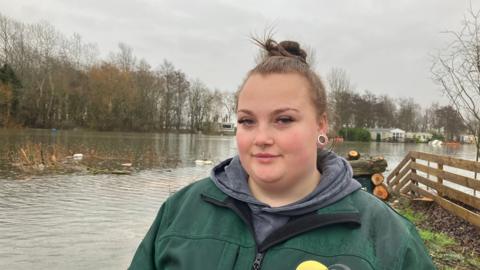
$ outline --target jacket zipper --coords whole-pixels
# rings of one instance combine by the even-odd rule
[[[255,257],[255,259],[252,265],[252,270],[257,270],[261,269],[261,265],[264,257],[264,253],[260,252],[258,252]]]
[[[247,226],[255,239],[255,234],[253,226],[250,222],[240,210],[236,207],[232,206],[232,204],[229,204],[222,201],[218,201],[205,196],[202,196],[203,199],[218,206],[229,208],[237,214]],[[263,261],[265,251],[261,252],[259,251],[258,247],[258,243],[256,243],[256,253],[255,258],[252,264],[252,270],[259,270],[261,269],[261,265]]]
[[[347,224],[357,226],[361,226],[359,213],[336,213],[338,214],[308,215],[290,222],[280,230],[275,231],[264,240],[262,244],[256,243],[256,253],[255,258],[252,264],[252,270],[260,270],[265,254],[269,248],[294,236],[300,233],[306,232],[314,229],[335,224]],[[206,201],[215,204],[215,205],[228,208],[234,211],[242,220],[246,224],[255,239],[255,234],[253,225],[238,206],[236,206],[233,199],[229,198],[229,202],[215,200],[204,195],[201,197]],[[296,230],[292,230],[292,228],[297,228]]]

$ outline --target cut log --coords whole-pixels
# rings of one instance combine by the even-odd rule
[[[389,194],[385,185],[383,184],[381,184],[377,186],[373,189],[373,194],[379,198],[383,200],[386,200],[388,198]]]
[[[377,186],[383,183],[384,182],[384,178],[382,174],[380,173],[375,173],[371,176],[371,180],[374,185]]]
[[[360,158],[360,154],[359,152],[355,150],[351,150],[350,152],[349,150],[347,157],[348,155],[348,160],[358,160]]]
[[[350,160],[349,162],[352,167],[354,176],[367,175],[371,175],[377,173],[382,173],[386,170],[387,166],[387,161],[384,159],[380,157],[375,157],[373,158],[368,159]]]

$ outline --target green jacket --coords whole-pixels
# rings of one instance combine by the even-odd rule
[[[290,269],[294,270],[304,261],[314,260],[332,269],[360,270],[365,269],[416,269],[435,269],[431,260],[414,226],[387,205],[366,192],[359,190],[331,205],[314,212],[289,221],[286,225],[273,233],[260,246],[255,243],[251,222],[249,207],[245,204],[229,197],[222,192],[208,178],[199,181],[177,192],[163,204],[153,224],[137,250],[129,270],[172,269],[268,269],[275,270]]]

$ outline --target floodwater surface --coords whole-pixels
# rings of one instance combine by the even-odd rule
[[[213,165],[196,165],[195,159],[208,159],[216,163],[235,154],[236,150],[234,137],[211,136],[180,134],[170,134],[62,131],[28,130],[24,131],[0,131],[0,158],[0,186],[0,269],[126,269],[138,245],[143,238],[163,201],[171,194],[180,188],[208,175]],[[148,166],[142,165],[130,175],[119,175],[78,173],[63,175],[21,176],[11,172],[6,156],[18,146],[28,142],[59,145],[74,152],[84,149],[95,149],[99,152],[115,155],[128,155],[134,165],[141,164],[142,154],[150,151],[159,162]],[[409,150],[415,150],[470,159],[474,159],[475,149],[473,145],[462,145],[456,148],[434,147],[424,144],[364,143],[344,143],[336,146],[335,151],[343,155],[351,149],[372,155],[383,155],[389,163],[389,171],[402,159]]]

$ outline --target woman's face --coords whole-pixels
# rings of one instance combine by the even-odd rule
[[[322,133],[326,133],[327,124],[325,116],[318,117],[309,94],[309,83],[303,76],[294,73],[265,75],[253,74],[247,79],[239,95],[237,116],[238,124],[236,138],[240,159],[243,166],[256,185],[272,190],[279,189],[284,190],[295,185],[299,181],[311,175],[316,168],[317,136]]]

